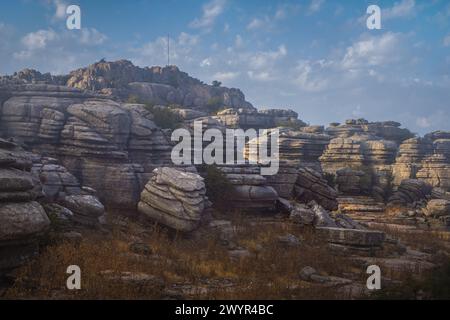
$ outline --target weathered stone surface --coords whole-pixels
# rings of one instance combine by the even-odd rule
[[[315,214],[313,210],[306,205],[304,204],[299,204],[294,202],[289,217],[292,222],[302,225],[313,225],[315,218]]]
[[[337,188],[340,194],[347,195],[358,195],[365,194],[369,193],[372,187],[372,182],[368,177],[368,173],[360,170],[355,170],[348,168],[339,169],[336,173],[336,182]]]
[[[413,135],[410,131],[406,129],[400,128],[401,124],[396,122],[391,121],[377,122],[370,122],[364,119],[351,119],[346,121],[346,123],[341,125],[339,124],[334,124],[325,130],[330,136],[350,137],[355,134],[366,134],[379,137],[383,139],[399,142],[403,141],[409,138],[413,137]]]
[[[153,115],[140,104],[121,104],[88,92],[62,86],[43,84],[11,84],[6,87],[0,87],[0,91],[6,90],[9,96],[3,104],[0,119],[0,127],[6,136],[12,136],[23,142],[34,151],[57,158],[75,177],[86,185],[97,190],[100,198],[109,207],[115,210],[125,209],[134,210],[139,199],[139,195],[152,170],[158,166],[170,164],[171,139],[153,123]],[[6,152],[0,151],[0,167],[11,162]],[[31,163],[24,162],[19,165],[31,167]],[[15,168],[20,164],[15,161]]]
[[[425,182],[421,180],[411,179],[406,179],[408,180],[403,180],[397,190],[392,196],[389,200],[389,205],[403,205],[405,206],[409,204],[413,204],[414,202],[424,200],[431,195],[432,189],[431,185],[430,185]]]
[[[105,213],[105,209],[102,203],[95,197],[91,195],[72,195],[65,197],[62,201],[63,205],[67,208],[74,213],[73,220],[82,224],[96,226],[99,224],[99,218]]]
[[[202,177],[196,174],[182,171],[172,168],[155,168],[154,175],[147,184],[141,195],[141,199],[138,205],[139,212],[152,219],[162,224],[177,230],[184,231],[191,231],[198,227],[207,202],[205,186]]]
[[[45,212],[39,203],[32,201],[34,202],[14,203],[6,203],[0,204],[0,242],[7,241],[12,241],[24,239],[34,236],[44,231],[48,227],[49,223],[48,217],[46,216]]]
[[[423,211],[426,216],[430,216],[436,218],[438,218],[442,216],[446,216],[450,215],[450,202],[449,200],[439,199],[433,199],[428,202],[426,207]]]
[[[384,240],[385,236],[383,232],[367,230],[351,229],[338,228],[322,227],[315,228],[319,234],[329,240],[329,242],[334,243],[355,246],[366,246],[370,247],[375,246],[381,246]]]
[[[87,67],[73,71],[67,77],[66,86],[90,90],[120,97],[123,101],[130,97],[135,97],[140,101],[162,104],[177,104],[187,107],[206,107],[214,98],[225,106],[236,108],[254,109],[246,100],[242,92],[237,89],[230,89],[223,87],[215,87],[206,85],[182,72],[175,66],[141,68],[133,65],[130,61],[122,60],[113,62],[101,61]]]
[[[40,187],[39,180],[33,178],[29,171],[32,160],[27,153],[22,150],[15,144],[9,141],[0,140],[0,159],[8,159],[8,161],[2,161],[0,167],[0,275],[3,270],[18,266],[37,252],[37,238],[46,231],[50,224],[50,222],[44,210],[38,202],[34,201],[38,195]]]
[[[305,123],[298,119],[298,114],[292,110],[270,109],[258,111],[254,109],[227,109],[218,112],[216,118],[222,122],[225,125],[230,127],[248,129],[263,129],[272,128],[280,126],[293,126],[297,127],[306,126]]]
[[[326,180],[322,178],[321,174],[309,168],[301,168],[298,170],[298,174],[294,190],[296,199],[302,202],[307,203],[314,200],[323,207],[328,210],[333,211],[338,208],[337,195],[336,190],[329,186]]]
[[[234,190],[233,191],[232,199],[229,199],[230,203],[230,207],[245,210],[274,210],[279,196],[275,188],[270,183],[269,177],[264,177],[260,175],[260,167],[256,165],[248,165],[222,165],[218,167],[225,175],[228,180],[233,186]]]
[[[359,214],[374,213],[381,213],[385,211],[386,207],[384,202],[376,201],[373,197],[365,196],[339,196],[338,199],[339,207],[339,211],[345,213],[355,213]]]

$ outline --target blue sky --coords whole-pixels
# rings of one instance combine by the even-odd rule
[[[415,132],[422,134],[439,129],[450,130],[450,0],[398,0],[394,1],[358,0],[286,0],[282,1],[254,0],[132,0],[128,1],[104,0],[3,0],[0,5],[0,74],[9,74],[27,67],[59,74],[90,64],[103,58],[108,60],[127,59],[140,66],[166,65],[166,37],[170,34],[172,51],[171,62],[190,74],[206,82],[217,79],[227,86],[240,88],[256,107],[292,108],[298,112],[301,119],[313,124],[326,124],[351,118],[363,117],[372,120],[397,120]],[[82,30],[67,30],[65,9],[68,4],[79,4],[82,12]],[[382,10],[382,30],[368,30],[366,26],[366,10],[369,4],[379,5]]]

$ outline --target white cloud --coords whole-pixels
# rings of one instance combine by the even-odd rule
[[[178,38],[178,44],[182,46],[193,46],[199,43],[199,36],[195,35],[193,35],[183,32],[181,32]]]
[[[446,37],[445,36],[443,40],[443,44],[445,47],[449,47],[450,45],[450,34],[448,35]]]
[[[23,37],[22,40],[23,45],[25,46],[27,50],[32,50],[43,49],[47,47],[48,43],[57,39],[58,35],[51,29],[47,30],[39,30],[35,32],[32,32]]]
[[[327,88],[328,84],[327,78],[323,76],[324,69],[328,68],[329,64],[322,60],[317,61],[299,60],[295,69],[294,83],[298,86],[303,90],[311,92],[316,92],[321,91]]]
[[[421,128],[429,128],[432,124],[429,118],[425,117],[418,117],[416,120],[416,124]]]
[[[382,11],[382,19],[387,19],[403,17],[407,17],[411,16],[415,14],[416,7],[415,6],[415,0],[403,0],[400,2],[396,2],[393,6],[393,7],[383,10]]]
[[[136,56],[132,59],[135,64],[142,66],[157,65],[167,65],[167,42],[168,40],[166,36],[161,36],[152,41],[148,42],[141,46],[136,48],[131,48],[130,51]],[[197,66],[202,64],[199,60],[193,61],[198,58],[192,55],[192,51],[196,47],[200,40],[199,36],[181,32],[176,39],[170,39],[170,63],[180,65],[182,66],[187,63],[195,63]],[[207,66],[206,64],[201,66]]]
[[[234,44],[236,48],[240,48],[244,45],[244,41],[241,35],[236,35],[235,39],[235,43]]]
[[[203,13],[201,18],[197,18],[190,23],[190,26],[194,28],[204,28],[208,29],[212,27],[216,19],[223,13],[226,2],[225,0],[213,0],[203,6]]]
[[[94,28],[82,28],[80,32],[81,36],[79,37],[79,41],[81,44],[93,46],[102,44],[107,40],[107,36],[103,34]]]
[[[218,72],[213,75],[213,78],[222,82],[232,80],[238,77],[241,74],[238,72]]]
[[[285,46],[286,45],[282,45],[275,51],[269,51],[259,52],[252,54],[251,53],[248,60],[249,66],[253,69],[263,69],[271,66],[278,60],[286,56],[287,54],[287,50]]]
[[[266,18],[263,19],[259,18],[253,18],[249,23],[247,26],[247,29],[250,30],[256,30],[261,28],[266,24],[268,23],[268,19]]]
[[[346,53],[341,62],[342,69],[354,69],[371,66],[381,66],[398,60],[402,52],[399,52],[401,39],[400,34],[389,32],[379,36],[373,36],[355,43],[346,49]]]
[[[54,7],[55,12],[53,16],[53,19],[56,20],[63,20],[66,16],[66,10],[69,4],[64,0],[47,0],[48,4],[53,7]]]
[[[312,0],[308,9],[308,13],[311,14],[318,12],[321,8],[323,4],[326,1],[322,0]]]
[[[210,58],[207,58],[203,59],[200,63],[200,67],[209,67],[213,64],[212,63]]]
[[[250,21],[246,26],[247,30],[258,30],[263,28],[266,30],[274,30],[278,22],[285,20],[289,17],[297,14],[299,10],[300,6],[291,4],[286,4],[279,6],[273,14],[266,15],[257,17],[253,17]]]

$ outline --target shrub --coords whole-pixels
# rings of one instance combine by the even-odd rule
[[[153,115],[155,124],[161,128],[166,129],[176,129],[182,123],[182,119],[178,114],[174,112],[168,107],[167,108],[163,107],[157,107],[151,104],[146,104],[145,106],[147,110],[149,110]]]
[[[223,84],[219,81],[215,80],[212,82],[212,86],[215,87],[219,87]]]
[[[223,109],[224,105],[223,99],[220,97],[213,97],[209,99],[206,105],[207,110],[210,114],[214,114],[218,112],[219,110]]]
[[[205,180],[205,184],[208,198],[212,201],[215,208],[220,211],[224,212],[230,209],[229,202],[232,197],[234,189],[233,185],[229,181],[224,173],[214,165],[203,165],[200,170],[203,174]]]

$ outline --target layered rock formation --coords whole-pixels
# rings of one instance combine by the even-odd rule
[[[407,179],[402,181],[396,192],[392,196],[389,200],[389,205],[401,205],[403,206],[414,205],[414,203],[420,201],[424,201],[430,198],[432,190],[432,186],[425,182],[425,181],[413,179]]]
[[[324,208],[331,211],[337,210],[338,206],[337,197],[337,193],[335,189],[328,185],[326,180],[322,178],[321,174],[309,168],[300,168],[298,171],[298,175],[295,186],[295,196],[298,201],[302,202],[307,203],[311,201],[315,201]]]
[[[260,175],[260,169],[258,166],[246,165],[232,165],[228,166],[220,166],[218,167],[225,175],[228,180],[233,186],[233,199],[230,199],[230,207],[245,210],[260,210],[270,211],[275,209],[277,200],[279,195],[273,187],[269,185],[267,178]]]
[[[139,199],[139,195],[152,170],[158,166],[170,164],[171,143],[165,133],[154,124],[151,114],[141,105],[120,104],[111,100],[102,98],[90,93],[71,88],[51,85],[37,84],[16,85],[8,81],[7,85],[0,86],[0,91],[8,95],[1,107],[0,124],[4,135],[14,137],[36,152],[55,157],[86,186],[96,189],[100,198],[108,205],[114,209],[124,208],[134,210]]]
[[[218,112],[216,118],[218,119],[225,125],[232,128],[253,129],[264,129],[282,126],[299,127],[307,126],[304,122],[298,119],[298,114],[292,110],[274,109],[259,110],[251,109],[233,109],[229,108]]]
[[[176,104],[186,107],[208,109],[212,102],[233,108],[253,109],[252,105],[246,101],[244,95],[239,89],[209,86],[181,71],[176,66],[160,67],[151,67],[141,68],[133,65],[130,61],[123,60],[113,62],[101,61],[84,68],[73,71],[68,75],[58,76],[53,76],[49,74],[42,74],[34,70],[27,69],[15,74],[7,79],[31,83],[37,83],[42,82],[47,84],[62,85],[83,90],[94,91],[124,101],[132,97],[141,102],[148,102],[165,105]]]
[[[13,143],[0,139],[0,271],[15,267],[21,264],[28,258],[36,254],[38,237],[46,231],[50,224],[50,222],[43,208],[36,200],[40,193],[40,185],[38,180],[33,177],[30,171],[32,163],[27,154],[22,151]]]
[[[142,192],[140,201],[138,205],[139,212],[148,217],[162,224],[177,230],[184,231],[191,231],[198,227],[201,221],[203,213],[208,203],[205,186],[202,177],[197,174],[181,171],[173,168],[163,167],[154,170],[153,176],[147,184]]]

